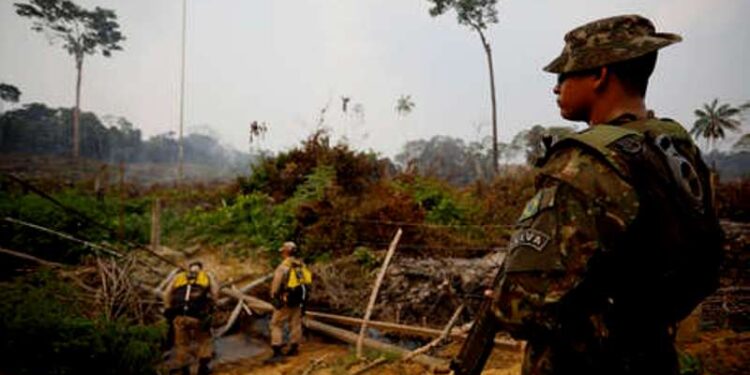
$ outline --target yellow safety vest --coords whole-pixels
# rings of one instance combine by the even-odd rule
[[[208,288],[210,284],[209,278],[205,271],[199,271],[196,278],[191,283],[188,278],[188,273],[183,271],[178,274],[175,278],[173,284],[173,288],[178,288],[186,285],[190,282],[192,286],[193,285],[202,286],[200,287]]]
[[[289,274],[287,282],[287,288],[292,289],[297,287],[301,285],[308,285],[312,284],[312,274],[310,270],[302,263],[298,261],[289,258],[284,261],[285,266],[289,268]]]

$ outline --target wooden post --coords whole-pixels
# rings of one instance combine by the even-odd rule
[[[381,284],[383,280],[388,266],[402,234],[402,229],[399,228],[390,245],[383,264],[381,268],[372,291],[366,311],[360,330],[356,348],[356,354],[358,358],[362,358],[362,346],[368,322],[370,318],[378,293]]]
[[[160,240],[161,230],[160,221],[161,203],[160,198],[156,197],[153,203],[151,218],[151,247],[152,251],[158,251],[160,246]]]

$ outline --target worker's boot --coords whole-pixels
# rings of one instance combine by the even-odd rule
[[[269,363],[277,363],[283,361],[284,357],[282,351],[282,347],[280,346],[272,346],[273,353],[272,357],[269,358],[264,362]]]
[[[299,351],[298,348],[298,344],[294,343],[290,345],[290,348],[286,355],[289,356],[294,356],[298,355]]]

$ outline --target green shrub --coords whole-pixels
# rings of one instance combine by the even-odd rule
[[[246,195],[241,195],[236,198],[234,204],[210,211],[200,208],[187,214],[184,219],[183,230],[188,237],[201,239],[208,243],[221,244],[232,242],[268,249],[276,249],[291,236],[295,224],[294,213],[285,205],[274,205],[270,197],[260,192]],[[247,255],[247,247],[240,247],[241,253],[235,255]]]
[[[142,326],[124,320],[110,321],[85,315],[91,308],[82,304],[77,297],[76,290],[47,271],[40,271],[17,279],[10,283],[4,283],[0,289],[0,349],[5,360],[0,361],[0,369],[19,374],[83,374],[87,373],[106,374],[144,374],[155,373],[155,367],[160,359],[160,344],[165,330],[162,325]]]
[[[678,356],[680,371],[680,375],[699,375],[703,374],[702,365],[700,359],[696,357],[684,352],[680,352]]]
[[[370,248],[360,246],[354,249],[353,255],[359,264],[365,269],[372,269],[376,267],[379,263],[378,259]]]

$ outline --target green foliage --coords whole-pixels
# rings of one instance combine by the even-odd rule
[[[430,10],[430,15],[435,16],[441,15],[452,9],[456,11],[457,19],[460,24],[469,26],[479,29],[485,29],[489,23],[498,23],[496,6],[497,0],[428,0],[433,6]]]
[[[342,189],[344,194],[351,195],[361,193],[370,185],[378,181],[383,176],[388,163],[384,160],[379,160],[375,154],[351,151],[346,144],[331,146],[329,136],[323,131],[318,131],[304,141],[300,147],[263,160],[254,168],[252,176],[247,179],[240,180],[242,190],[246,193],[261,191],[269,195],[276,201],[283,201],[295,194],[299,185],[304,184],[308,176],[314,173],[315,169],[320,166],[329,166],[335,173],[335,183]]]
[[[477,212],[476,208],[477,206],[476,202],[471,201],[468,197],[462,196],[446,185],[435,180],[420,178],[416,178],[410,184],[402,186],[412,193],[415,201],[426,210],[425,222],[432,224],[443,224],[448,225],[468,223]]]
[[[0,218],[8,217],[25,221],[47,228],[72,235],[77,238],[92,242],[111,241],[115,240],[110,231],[90,224],[72,213],[66,211],[47,200],[35,194],[0,190]],[[46,259],[67,262],[77,262],[80,257],[93,252],[81,244],[48,233],[2,220],[0,224],[0,229],[9,235],[0,237],[0,245],[10,248],[34,253]],[[74,208],[89,218],[110,228],[117,228],[119,220],[118,212],[119,200],[108,198],[102,200],[73,189],[52,193],[52,197],[67,207]],[[125,235],[128,239],[142,243],[147,242],[150,222],[148,216],[150,199],[131,199],[126,202],[123,208],[125,216]]]
[[[377,257],[369,247],[360,246],[354,249],[353,255],[356,260],[363,268],[368,270],[373,269],[378,266],[379,262]]]
[[[719,105],[718,99],[714,99],[711,104],[705,103],[702,108],[695,110],[696,119],[690,132],[696,139],[702,137],[713,147],[716,141],[725,138],[725,130],[738,131],[741,125],[741,115],[742,111],[747,109],[746,105],[742,105],[738,107],[734,107],[727,103]]]
[[[700,375],[704,373],[702,365],[700,359],[696,357],[684,352],[680,352],[678,357],[679,363],[680,375]]]
[[[97,7],[93,11],[83,8],[71,1],[65,0],[28,0],[28,3],[14,3],[18,15],[32,20],[32,30],[45,33],[53,41],[62,41],[63,48],[77,60],[82,60],[84,55],[100,52],[108,58],[113,51],[122,50],[121,43],[125,38],[120,31],[116,15],[114,11]]]
[[[292,211],[285,205],[275,205],[270,197],[262,193],[255,193],[244,195],[239,195],[232,204],[224,206],[216,210],[207,210],[200,207],[184,216],[184,228],[186,236],[200,239],[208,243],[221,244],[229,242],[236,242],[250,246],[256,246],[263,247],[267,250],[275,250],[290,237],[295,225],[295,219]],[[248,254],[248,247],[243,247],[237,255],[243,256]]]
[[[162,325],[142,326],[124,320],[110,321],[85,315],[91,309],[79,302],[77,291],[48,271],[40,271],[1,285],[0,291],[0,349],[5,359],[0,362],[0,369],[19,374],[34,374],[38,373],[65,374],[95,373],[100,374],[153,374],[160,357],[160,345],[165,329]]]
[[[309,175],[305,176],[303,184],[298,185],[296,191],[287,204],[296,205],[318,200],[322,199],[327,188],[329,188],[333,185],[335,177],[335,171],[333,167],[329,165],[317,165]]]

